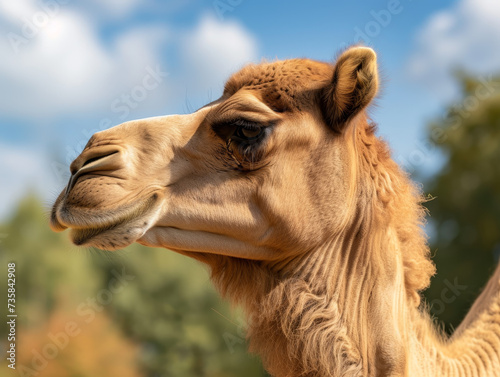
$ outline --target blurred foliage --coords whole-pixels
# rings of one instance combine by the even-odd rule
[[[91,377],[244,376],[266,376],[258,358],[247,353],[242,313],[230,311],[228,304],[222,301],[212,287],[206,270],[199,263],[164,249],[155,249],[134,245],[123,251],[111,253],[88,249],[79,249],[72,245],[65,234],[55,234],[48,227],[48,218],[40,203],[33,195],[23,201],[11,219],[0,227],[0,234],[6,235],[0,244],[0,279],[6,280],[7,262],[16,262],[17,308],[17,368],[24,367],[24,376],[50,377]],[[2,351],[6,351],[6,327],[2,325],[0,336]],[[0,302],[6,302],[6,293],[3,289],[0,293]],[[6,305],[1,305],[0,315],[5,318]],[[8,370],[3,362],[1,370]]]
[[[110,317],[98,312],[91,325],[87,326],[77,317],[66,309],[60,309],[54,310],[45,326],[20,330],[18,342],[24,352],[20,352],[17,362],[19,372],[21,376],[26,376],[49,377],[83,376],[104,377],[113,376],[128,377],[139,377],[143,375],[139,371],[136,359],[138,347],[124,337],[118,327],[112,323]],[[75,332],[66,333],[68,323],[76,323],[77,327]],[[45,358],[45,353],[50,358]]]
[[[493,272],[500,255],[500,81],[480,78],[476,80],[463,75],[460,79],[463,89],[463,96],[459,104],[450,107],[445,118],[430,125],[429,138],[446,159],[445,167],[435,176],[430,178],[425,184],[426,191],[434,198],[426,204],[430,212],[430,221],[435,230],[436,235],[431,241],[431,248],[437,268],[437,274],[425,294],[431,306],[431,313],[444,322],[448,332],[457,327]]]

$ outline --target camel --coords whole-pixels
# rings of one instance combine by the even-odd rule
[[[135,243],[172,250],[208,265],[213,282],[224,297],[243,307],[248,318],[249,350],[260,355],[266,369],[275,377],[351,376],[500,376],[500,266],[458,329],[448,339],[437,329],[420,297],[435,272],[422,226],[425,214],[420,190],[391,158],[387,144],[379,138],[367,112],[380,87],[376,53],[370,48],[355,45],[341,53],[334,63],[295,59],[248,65],[228,79],[221,97],[190,114],[158,117],[128,122],[93,135],[81,154],[71,163],[71,179],[54,204],[51,214],[51,228],[57,232],[68,228],[74,244],[113,250]]]

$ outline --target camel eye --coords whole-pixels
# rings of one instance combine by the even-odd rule
[[[263,131],[263,128],[259,126],[249,125],[244,125],[246,126],[241,126],[237,128],[236,133],[236,135],[240,138],[244,140],[254,140],[258,138],[262,135]]]

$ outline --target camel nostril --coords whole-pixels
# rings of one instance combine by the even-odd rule
[[[104,170],[115,170],[119,165],[119,161],[113,158],[109,159],[112,156],[119,153],[119,150],[107,150],[107,151],[93,152],[88,154],[86,161],[81,154],[81,156],[71,164],[70,170],[71,172],[71,177],[66,190],[66,195],[72,189],[79,177],[98,170],[106,171]]]
[[[95,162],[120,152],[116,150],[109,151],[105,151],[89,153],[86,160],[81,156],[72,163],[70,167],[70,171],[73,176],[79,171]]]
[[[110,156],[115,154],[119,152],[118,151],[114,151],[110,153],[107,153],[97,156],[90,158],[84,162],[84,163],[81,168],[83,168],[95,161],[102,159],[102,158]]]

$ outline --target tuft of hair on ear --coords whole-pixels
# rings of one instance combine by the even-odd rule
[[[324,118],[328,125],[338,132],[342,132],[349,121],[369,105],[376,95],[378,90],[378,77],[377,56],[373,49],[366,47],[358,46],[354,46],[343,52],[337,60],[334,66],[332,80],[320,92],[321,97],[320,101]]]

